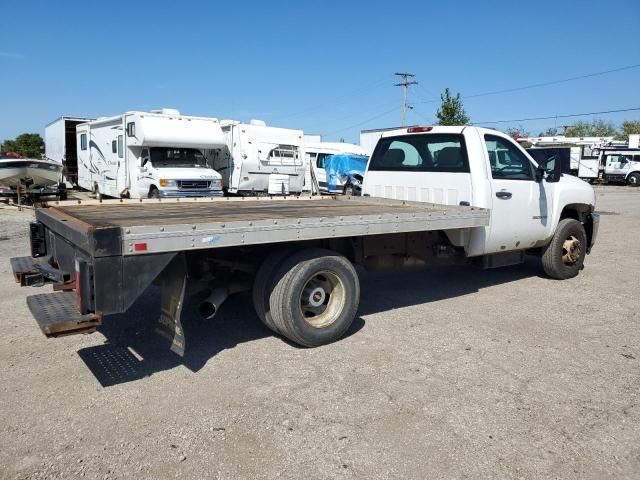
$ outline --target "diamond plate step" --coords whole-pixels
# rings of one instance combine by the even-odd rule
[[[97,326],[101,325],[101,316],[93,314],[81,315],[76,308],[76,296],[74,292],[55,292],[57,293],[40,294],[27,297],[27,304],[31,312],[43,333],[48,337],[54,337],[84,333],[91,333],[95,331]]]

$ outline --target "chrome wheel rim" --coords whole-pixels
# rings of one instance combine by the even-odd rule
[[[564,264],[570,266],[574,265],[580,259],[582,251],[582,247],[580,242],[575,236],[571,235],[563,242],[562,260]]]
[[[333,324],[338,318],[344,307],[346,299],[345,287],[343,281],[335,273],[328,271],[322,271],[316,273],[308,279],[301,293],[299,305],[302,316],[305,322],[313,328],[325,328]]]

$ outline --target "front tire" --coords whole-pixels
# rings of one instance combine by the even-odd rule
[[[640,173],[636,172],[632,173],[628,176],[627,181],[628,185],[632,186],[633,187],[639,187],[640,185]]]
[[[160,199],[160,194],[158,189],[154,187],[150,189],[148,196],[149,199]]]
[[[542,257],[542,263],[544,271],[551,278],[562,280],[572,278],[577,276],[584,266],[584,259],[586,255],[587,241],[586,233],[583,225],[578,220],[565,218],[561,220],[551,241],[544,249]]]
[[[309,248],[293,254],[284,263],[276,276],[273,292],[270,297],[270,310],[275,323],[286,337],[297,344],[307,347],[315,347],[333,342],[342,337],[352,324],[359,304],[360,288],[358,276],[350,261],[333,251],[316,248]]]

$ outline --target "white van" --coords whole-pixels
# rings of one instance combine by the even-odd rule
[[[212,148],[219,148],[226,143],[218,119],[184,116],[174,109],[163,109],[158,111],[142,112],[132,111],[113,117],[99,119],[76,126],[78,162],[78,185],[86,190],[93,191],[99,199],[103,196],[122,198],[199,197],[219,196],[223,195],[220,174],[208,166],[203,151]]]
[[[305,142],[305,151],[306,159],[317,180],[319,187],[321,193],[342,194],[342,193],[353,194],[352,185],[354,180],[361,183],[363,174],[366,167],[366,159],[363,158],[362,167],[359,180],[357,179],[357,172],[353,172],[356,177],[342,174],[334,174],[333,178],[328,178],[327,173],[327,160],[331,157],[337,155],[351,155],[361,157],[367,157],[366,151],[358,145],[354,144],[339,142]]]

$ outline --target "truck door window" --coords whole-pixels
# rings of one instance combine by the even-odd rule
[[[469,173],[469,166],[464,141],[462,135],[456,134],[425,134],[421,135],[409,135],[397,137],[382,138],[378,143],[370,161],[369,171],[411,171]]]
[[[317,157],[317,162],[316,164],[318,168],[325,168],[326,160],[330,155],[331,154],[323,153],[319,153]]]
[[[534,180],[533,167],[529,159],[513,144],[504,138],[492,135],[485,135],[485,141],[490,163],[492,175],[493,179],[527,180]]]

